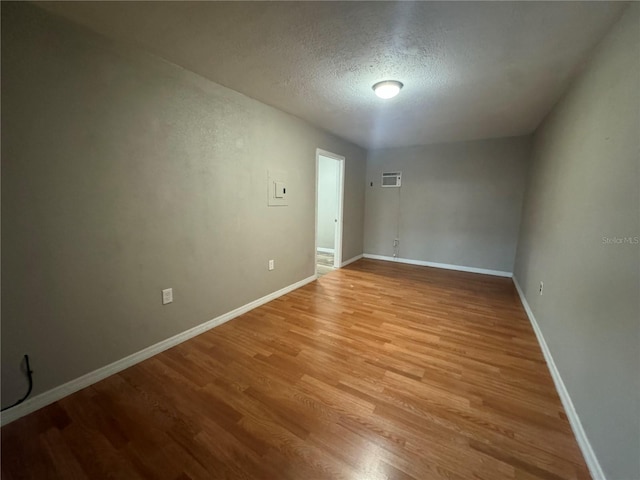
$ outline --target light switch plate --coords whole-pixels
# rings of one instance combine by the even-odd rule
[[[288,195],[287,173],[283,171],[268,170],[267,174],[268,178],[268,206],[287,206],[289,194]],[[278,193],[278,187],[281,189]]]

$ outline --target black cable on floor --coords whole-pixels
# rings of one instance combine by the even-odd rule
[[[25,401],[29,396],[32,390],[33,384],[32,373],[34,372],[30,369],[29,358],[25,353],[24,359],[25,358],[27,374],[29,382],[28,392],[19,400],[13,404],[4,408],[0,409],[0,411],[4,411],[14,407]]]

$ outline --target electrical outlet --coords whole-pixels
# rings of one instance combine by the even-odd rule
[[[399,245],[399,239],[395,238],[397,239],[394,239],[393,245],[394,247]]]
[[[173,302],[173,293],[172,288],[170,288],[162,290],[162,304],[165,305]]]
[[[275,263],[273,259],[270,259],[268,263],[268,270],[271,271],[275,269]]]
[[[539,295],[543,295],[543,286],[544,286],[542,281],[540,281],[539,290]]]

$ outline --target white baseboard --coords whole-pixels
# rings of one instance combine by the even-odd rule
[[[562,379],[558,369],[554,361],[550,350],[544,338],[541,330],[534,315],[516,278],[513,276],[513,281],[519,295],[522,304],[529,319],[541,348],[558,393],[575,436],[584,457],[593,480],[607,480],[583,428],[570,396]]]
[[[345,261],[341,263],[341,267],[344,267],[362,258],[363,258],[363,254],[360,254]]]
[[[119,360],[31,398],[11,409],[0,414],[0,425],[3,426],[9,423],[78,391],[170,348],[237,317],[253,309],[303,286],[317,279],[316,275],[313,275],[217,317]]]
[[[512,277],[512,272],[494,270],[472,267],[432,262],[402,258],[385,256],[365,253],[363,256],[365,258],[402,263],[415,265],[432,267],[451,270],[483,274],[504,277]]]
[[[317,251],[319,252],[326,253],[335,253],[335,249],[333,248],[317,247]]]

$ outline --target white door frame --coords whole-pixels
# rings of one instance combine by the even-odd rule
[[[345,162],[345,157],[319,148],[316,148],[316,181],[315,210],[314,260],[315,266],[315,274],[317,278],[317,263],[315,260],[317,254],[318,242],[318,199],[319,191],[318,187],[319,173],[319,157],[321,156],[330,158],[338,161],[338,176],[337,180],[338,192],[338,204],[337,219],[335,231],[334,251],[334,268],[341,268],[342,264],[342,250],[343,228],[344,192]]]

